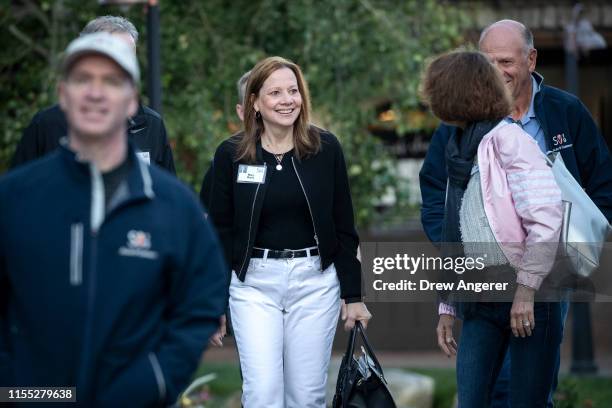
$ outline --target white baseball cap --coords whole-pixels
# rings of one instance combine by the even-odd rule
[[[123,40],[106,32],[96,32],[81,36],[71,42],[66,49],[61,66],[61,73],[66,74],[75,61],[84,55],[93,54],[101,54],[111,59],[119,65],[131,78],[136,85],[140,79],[140,73],[137,58],[134,50]]]

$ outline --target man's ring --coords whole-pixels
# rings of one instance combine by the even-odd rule
[[[530,326],[530,322],[528,321],[524,321],[523,324],[524,327],[528,327]]]

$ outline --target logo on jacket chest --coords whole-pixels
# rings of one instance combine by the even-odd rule
[[[156,259],[159,254],[155,251],[151,250],[151,237],[150,233],[138,230],[130,230],[127,234],[127,244],[119,248],[119,254],[123,256],[138,257],[148,259]]]
[[[559,133],[552,136],[551,142],[552,140],[551,146],[552,144],[552,152],[556,152],[563,149],[567,148],[572,147],[571,143],[567,143],[568,141],[566,136],[565,133]]]

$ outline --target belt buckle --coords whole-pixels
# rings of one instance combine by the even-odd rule
[[[301,250],[284,249],[279,251],[281,254],[281,258],[286,259],[295,259],[297,255],[295,254],[300,254],[305,251]]]
[[[285,249],[281,251],[283,254],[282,258],[287,259],[294,259],[295,257],[295,251],[290,249]]]

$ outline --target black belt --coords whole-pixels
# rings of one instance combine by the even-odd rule
[[[268,250],[267,258],[274,259],[288,259],[304,257],[308,257],[308,251],[304,249],[305,250],[272,250]],[[251,256],[253,258],[263,258],[266,250],[265,249],[253,248]],[[318,248],[309,249],[310,256],[315,256],[319,255]]]

